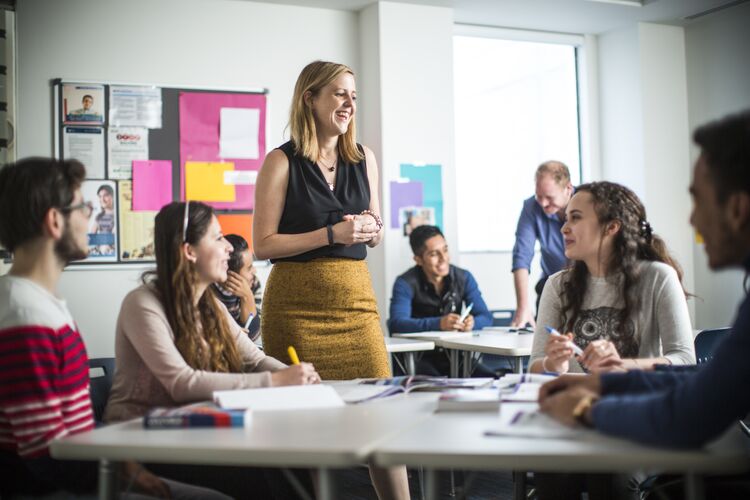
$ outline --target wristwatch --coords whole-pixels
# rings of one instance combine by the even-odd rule
[[[584,395],[578,402],[572,411],[573,418],[579,423],[587,427],[593,427],[593,423],[586,418],[588,412],[599,398],[593,395]]]

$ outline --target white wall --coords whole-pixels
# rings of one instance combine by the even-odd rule
[[[687,192],[689,181],[689,126],[687,116],[687,80],[685,62],[684,29],[679,27],[642,23],[635,26],[604,34],[599,39],[599,87],[601,122],[602,179],[624,184],[634,190],[643,202],[654,231],[662,237],[685,271],[684,284],[689,291],[694,288],[692,257],[692,232],[687,220],[691,204]],[[694,301],[689,301],[689,306],[693,314]]]
[[[124,2],[109,0],[24,0],[17,3],[18,62],[18,157],[52,154],[52,113],[50,80],[57,77],[108,82],[150,83],[210,87],[265,87],[269,89],[270,148],[280,144],[296,77],[304,65],[315,59],[327,59],[352,65],[356,71],[359,64],[359,43],[357,13],[342,11],[228,0],[203,1],[195,0],[131,0]],[[113,355],[114,324],[123,295],[134,286],[142,269],[121,267],[116,271],[69,270],[64,273],[60,288],[80,326],[92,357]]]
[[[688,77],[688,103],[690,131],[707,122],[737,111],[750,108],[750,65],[747,60],[750,49],[750,4],[744,4],[701,18],[686,28],[687,73]],[[709,328],[730,325],[735,315],[737,305],[744,296],[742,285],[743,272],[736,270],[717,272],[709,271],[703,245],[693,244],[694,259],[696,306],[696,328]],[[693,162],[697,157],[698,151],[694,146],[691,156]]]
[[[453,11],[449,8],[380,2],[377,7],[379,58],[379,90],[382,144],[381,180],[384,187],[384,213],[389,213],[390,201],[388,190],[389,181],[399,178],[400,163],[425,163],[442,165],[443,195],[444,199],[443,230],[450,247],[457,248],[455,206],[455,173],[453,161],[453,108],[452,55]],[[400,231],[389,227],[386,232],[384,247],[385,255],[385,270],[384,281],[389,299],[394,279],[414,264],[407,239],[400,235]]]

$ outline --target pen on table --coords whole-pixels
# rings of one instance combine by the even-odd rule
[[[298,356],[294,347],[289,345],[288,350],[288,354],[291,360],[294,365],[299,365],[300,363]]]
[[[572,349],[575,354],[579,356],[583,355],[583,351],[581,348],[571,341],[568,341],[568,346]],[[555,329],[549,326],[544,327],[550,335],[559,336],[564,336]]]

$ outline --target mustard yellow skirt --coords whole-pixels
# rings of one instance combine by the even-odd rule
[[[267,282],[262,304],[261,327],[264,349],[267,354],[287,363],[291,362],[287,353],[288,346],[294,346],[301,361],[312,362],[323,380],[345,380],[355,378],[387,377],[391,376],[378,312],[367,264],[361,260],[325,258],[302,263],[292,262],[275,262]]]

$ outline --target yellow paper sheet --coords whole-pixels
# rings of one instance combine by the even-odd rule
[[[224,172],[234,170],[234,162],[185,162],[185,187],[187,200],[214,202],[234,202],[236,194],[234,185],[224,183]]]

